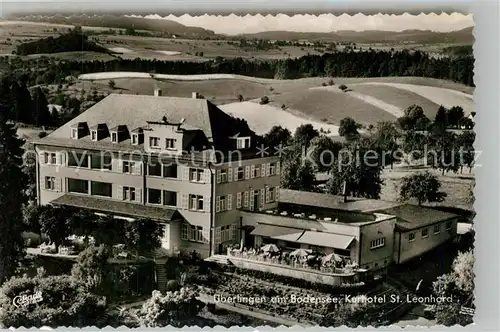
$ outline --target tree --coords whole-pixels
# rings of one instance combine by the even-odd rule
[[[343,118],[340,122],[339,131],[339,135],[345,138],[346,140],[351,141],[358,139],[360,135],[358,131],[361,127],[361,124],[356,123],[352,118],[348,117],[347,118]]]
[[[447,301],[440,302],[435,306],[436,310],[436,320],[438,324],[442,324],[447,326],[451,326],[457,324],[465,326],[472,323],[472,316],[460,309],[467,308],[474,309],[474,270],[475,258],[473,250],[465,252],[460,252],[453,262],[452,269],[450,273],[440,276],[433,284],[433,292],[438,297],[449,298],[453,301],[451,303]]]
[[[245,99],[244,98],[241,94],[238,94],[237,97],[238,101],[241,102]]]
[[[23,242],[21,234],[22,230],[22,205],[25,200],[22,190],[23,179],[22,166],[22,151],[21,147],[23,143],[18,137],[15,129],[13,125],[6,122],[4,111],[10,107],[0,95],[0,178],[2,179],[0,189],[0,231],[0,285],[11,276],[12,276],[23,253]]]
[[[269,98],[267,96],[263,96],[260,101],[259,104],[264,105],[269,103]]]
[[[379,199],[383,182],[381,178],[381,173],[382,169],[381,165],[380,156],[377,151],[366,143],[362,145],[353,145],[347,146],[339,152],[338,156],[331,168],[331,176],[327,183],[327,190],[330,194],[337,195],[342,195],[344,192],[344,185],[347,190],[347,195],[351,195],[355,197],[362,197],[375,199]]]
[[[31,96],[27,87],[25,84],[19,84],[18,82],[14,82],[12,89],[12,94],[14,105],[14,111],[15,121],[28,124],[33,123],[33,117],[32,110],[33,104]]]
[[[147,254],[152,252],[161,246],[161,240],[164,230],[162,224],[150,219],[140,219],[133,222],[123,221],[124,240],[125,248],[136,251],[137,254]]]
[[[400,134],[396,127],[394,123],[390,122],[379,122],[377,124],[376,131],[374,135],[374,139],[376,147],[383,153],[382,158],[383,166],[390,164],[392,169],[393,164],[396,159],[396,153],[399,147],[397,140],[400,136]]]
[[[58,127],[60,119],[59,118],[59,112],[58,112],[56,107],[52,107],[51,113],[51,124]]]
[[[271,148],[280,146],[281,145],[284,147],[288,145],[290,143],[292,136],[290,131],[286,128],[284,128],[280,126],[273,126],[268,133],[264,135],[264,144]]]
[[[458,128],[460,120],[464,117],[464,111],[462,107],[458,106],[454,106],[448,110],[448,118],[449,126],[453,127]]]
[[[439,126],[443,128],[447,128],[449,126],[448,119],[448,111],[445,107],[441,105],[438,110],[436,114],[434,123]]]
[[[437,177],[427,172],[406,176],[401,180],[400,195],[400,199],[403,201],[407,201],[411,199],[416,199],[419,206],[426,202],[442,202],[446,198],[447,194],[440,191],[441,185]]]
[[[423,109],[419,106],[414,104],[410,106],[404,110],[404,116],[397,119],[400,126],[404,130],[426,130],[430,122],[428,118],[425,115]]]
[[[113,80],[109,80],[108,83],[109,89],[110,87],[113,91],[116,87],[116,82]]]
[[[460,155],[459,165],[462,173],[463,166],[467,166],[469,169],[469,173],[470,173],[474,164],[475,154],[475,150],[473,145],[475,141],[475,133],[472,131],[465,131],[456,138],[457,142],[456,143],[458,147]]]
[[[294,144],[300,146],[301,148],[303,147],[307,150],[310,145],[311,141],[316,137],[319,136],[319,132],[310,124],[304,124],[296,128],[296,130],[293,138]]]
[[[79,255],[77,263],[73,265],[71,273],[73,278],[79,283],[88,291],[94,294],[104,295],[109,287],[110,285],[107,276],[109,275],[108,270],[108,260],[111,256],[110,249],[103,245],[97,246],[90,245],[83,251]]]
[[[35,122],[35,126],[43,126],[50,125],[51,121],[51,116],[48,107],[48,102],[46,97],[40,86],[35,89],[33,101],[34,102]]]
[[[50,240],[55,244],[56,252],[59,247],[70,234],[71,230],[71,223],[74,210],[63,206],[59,207],[53,207],[52,205],[42,206],[42,210],[40,214],[39,221],[41,226],[41,230],[43,234],[47,235]]]
[[[325,135],[321,135],[314,138],[311,142],[312,149],[311,153],[311,157],[315,164],[318,171],[321,172],[326,172],[330,171],[332,165],[337,155],[342,148],[342,144],[334,141]]]
[[[445,172],[451,171],[455,172],[459,171],[461,158],[460,153],[460,149],[458,145],[457,137],[454,133],[445,131],[446,132],[438,133],[434,132],[428,136],[428,146],[432,149],[432,153],[428,154],[428,160],[433,168],[441,169],[443,176]]]
[[[282,188],[305,191],[314,191],[315,173],[312,163],[304,157],[300,146],[294,145],[287,148],[282,162],[281,173],[281,184]]]

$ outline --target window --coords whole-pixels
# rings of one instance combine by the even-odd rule
[[[270,188],[269,189],[269,200],[267,201],[271,202],[274,202],[275,200],[275,189],[276,188],[272,187]]]
[[[202,182],[203,180],[203,175],[204,171],[205,170],[201,169],[190,168],[190,181],[198,182]]]
[[[97,132],[96,130],[92,130],[91,133],[91,140],[96,141],[97,141]]]
[[[162,195],[162,191],[158,189],[156,189],[148,188],[148,203],[153,204],[161,204]]]
[[[160,138],[158,137],[150,137],[149,139],[150,147],[153,148],[160,148]]]
[[[114,143],[118,142],[118,134],[116,132],[112,132],[111,135],[111,141]]]
[[[261,175],[261,170],[259,165],[255,165],[254,169],[253,167],[253,172],[252,177],[255,178],[260,177]]]
[[[197,242],[205,242],[208,240],[204,239],[203,233],[203,227],[190,225],[186,223],[183,223],[181,227],[181,236],[182,240],[192,241]]]
[[[129,201],[135,201],[136,199],[136,191],[134,187],[124,187],[123,190],[123,199]]]
[[[415,233],[413,232],[411,233],[409,233],[409,242],[411,242],[415,240]]]
[[[131,141],[132,139],[132,144],[135,145],[137,145],[139,140],[138,139],[138,134],[132,134]]]
[[[276,163],[270,163],[269,174],[269,175],[273,176],[271,175],[276,175]]]
[[[74,151],[73,151],[69,153],[68,154],[68,166],[75,167],[88,168],[89,166],[88,156],[86,152],[82,153],[78,153]]]
[[[424,228],[426,229],[422,229],[421,233],[421,237],[424,238],[428,237],[428,228]]]
[[[379,248],[385,246],[385,237],[381,237],[383,238],[380,238],[370,241],[370,249],[374,249]]]
[[[453,222],[450,221],[446,222],[446,229],[447,231],[451,230],[452,224],[452,223]]]
[[[221,178],[220,182],[223,183],[224,183],[228,182],[227,169],[221,169],[220,172]]]
[[[123,168],[123,173],[130,173],[128,174],[132,173],[132,162],[128,161],[123,161],[123,162],[122,166],[123,164],[122,170]]]
[[[163,168],[163,177],[168,178],[177,178],[177,165],[164,165]]]
[[[237,140],[237,148],[240,149],[245,149],[250,148],[251,142],[251,138],[249,137],[238,137]]]
[[[151,176],[162,176],[162,165],[157,161],[153,161],[152,163],[148,163],[148,175]]]
[[[57,157],[56,153],[50,153],[46,152],[45,151],[44,156],[45,163],[52,164],[57,164]]]
[[[244,178],[244,169],[243,167],[239,167],[237,170],[237,180],[243,180]]]
[[[203,196],[197,195],[189,195],[189,209],[192,210],[203,210]]]
[[[177,206],[177,192],[169,191],[163,191],[163,205],[173,206]]]
[[[87,180],[83,180],[77,179],[68,178],[68,192],[72,193],[76,193],[89,194],[89,184]]]
[[[71,133],[71,137],[72,139],[76,139],[80,138],[78,136],[78,129],[76,128],[72,128]]]
[[[90,155],[90,160],[91,160],[90,164],[92,169],[104,169],[111,170],[112,164],[112,157],[108,155],[102,154],[100,155]]]
[[[45,177],[45,189],[48,190],[55,190],[55,177]]]
[[[226,196],[220,196],[219,202],[220,206],[220,211],[225,211],[227,210],[227,206],[226,202],[227,204]]]
[[[175,149],[175,144],[176,140],[174,139],[167,138],[166,141],[166,149]]]
[[[435,224],[433,230],[434,230],[434,234],[439,234],[440,232],[440,224]]]
[[[221,227],[221,242],[225,242],[231,240],[230,225],[226,225]]]
[[[91,195],[108,197],[112,197],[112,184],[110,183],[99,182],[95,181],[91,181]]]

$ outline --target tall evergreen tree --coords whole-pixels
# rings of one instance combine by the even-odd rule
[[[32,110],[33,104],[31,96],[27,86],[23,83],[14,82],[11,90],[13,101],[13,114],[15,122],[20,122],[29,124],[33,123],[33,117]]]
[[[51,116],[48,107],[48,102],[46,97],[44,93],[40,87],[36,87],[33,100],[34,98],[35,126],[42,126],[49,125],[51,121]]]
[[[13,275],[23,251],[23,241],[21,236],[22,228],[22,204],[24,199],[21,186],[23,177],[22,168],[22,140],[18,138],[16,131],[13,125],[7,122],[4,111],[12,106],[2,100],[0,103],[0,176],[1,180],[0,187],[0,284]]]

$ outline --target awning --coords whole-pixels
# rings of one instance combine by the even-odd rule
[[[339,249],[347,249],[354,239],[353,236],[337,234],[321,232],[311,231],[305,231],[304,233],[296,242],[300,243],[313,245],[318,246],[334,248]]]
[[[286,227],[276,226],[263,224],[259,224],[249,235],[254,235],[268,237],[280,240],[296,242],[299,237],[304,233],[305,230]]]
[[[174,209],[150,206],[140,204],[93,197],[90,196],[66,194],[50,202],[51,204],[69,206],[78,208],[89,209],[89,210],[125,216],[129,216],[137,218],[147,218],[156,220],[167,221],[182,219],[181,213]]]

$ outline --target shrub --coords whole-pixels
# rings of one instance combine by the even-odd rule
[[[167,291],[176,291],[180,289],[180,285],[178,281],[176,280],[169,280],[167,283],[166,287]]]
[[[284,111],[286,109],[286,105],[284,104],[283,103],[281,107]]]
[[[238,94],[237,97],[238,101],[241,102],[245,99],[244,98],[241,94]]]
[[[322,85],[323,86],[327,86],[327,83],[323,82]]]
[[[47,136],[47,133],[44,131],[38,133],[38,138],[42,138]]]
[[[269,98],[267,96],[263,96],[262,98],[261,96],[260,104],[263,105],[268,104],[269,102]]]
[[[334,82],[331,78],[328,82],[328,85],[332,86],[333,84],[334,86]]]
[[[344,84],[343,84],[339,86],[339,90],[340,89],[343,91],[347,90],[347,86]]]
[[[108,86],[112,89],[115,89],[116,88],[116,84],[114,80],[109,80],[108,82]]]

